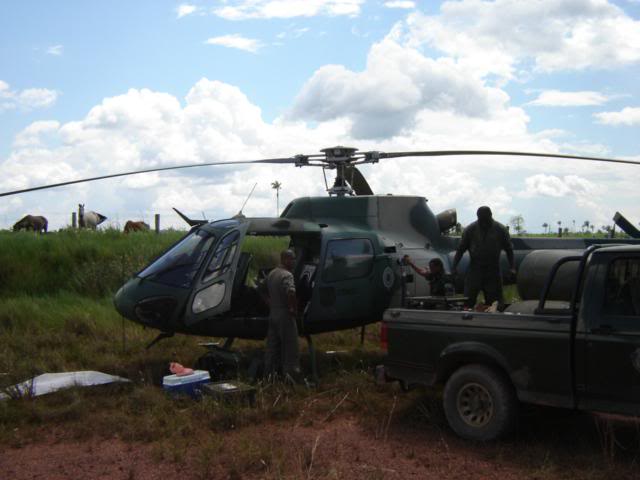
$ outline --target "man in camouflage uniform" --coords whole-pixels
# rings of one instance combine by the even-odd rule
[[[500,254],[503,249],[507,256],[511,274],[515,276],[515,267],[513,250],[508,231],[503,225],[493,220],[491,209],[487,206],[482,206],[477,211],[477,220],[465,228],[453,261],[452,273],[456,274],[457,266],[465,251],[469,250],[470,260],[470,265],[466,275],[465,288],[465,293],[468,298],[465,306],[473,308],[480,290],[484,292],[486,306],[497,300],[499,305],[503,305],[502,279],[500,268]]]
[[[300,369],[299,365],[298,332],[296,323],[297,309],[297,303],[294,279],[292,272],[295,264],[295,255],[293,251],[287,250],[280,254],[281,263],[269,273],[266,282],[270,305],[270,311],[265,360],[265,375],[273,375],[281,369],[283,375],[295,381],[299,377]]]

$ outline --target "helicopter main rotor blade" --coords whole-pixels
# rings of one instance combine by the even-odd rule
[[[0,197],[8,196],[23,193],[82,183],[105,179],[120,177],[138,174],[183,169],[210,166],[235,165],[244,164],[285,164],[296,163],[296,158],[276,158],[272,159],[250,160],[241,161],[215,162],[164,167],[125,172],[69,181],[17,190],[8,192],[0,193]]]
[[[441,151],[424,151],[379,153],[379,158],[390,158],[413,157],[422,156],[426,157],[447,156],[480,155],[521,156],[537,157],[558,158],[593,161],[627,164],[640,165],[639,161],[598,157],[545,153],[522,152],[510,151],[496,151],[474,150],[443,150]]]

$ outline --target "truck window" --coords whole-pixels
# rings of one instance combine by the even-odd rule
[[[608,315],[623,316],[635,316],[640,317],[640,258],[618,258],[611,262],[608,269],[607,278],[605,289],[605,296],[603,313]]]
[[[329,242],[322,275],[323,281],[328,282],[358,278],[366,276],[371,272],[374,256],[372,243],[367,239],[347,239],[343,240],[334,240]]]

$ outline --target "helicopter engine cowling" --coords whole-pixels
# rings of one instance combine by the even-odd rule
[[[525,256],[519,267],[517,277],[517,286],[519,295],[522,300],[539,300],[541,296],[553,266],[561,259],[570,256],[582,255],[580,250],[536,250]],[[559,267],[547,296],[547,300],[571,301],[572,294],[576,281],[578,262],[568,262]]]
[[[456,209],[448,209],[436,215],[439,227],[441,233],[444,233],[456,226],[457,222],[457,213]]]

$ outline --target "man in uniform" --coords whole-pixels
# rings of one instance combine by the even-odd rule
[[[295,381],[299,376],[300,369],[299,365],[298,332],[296,323],[297,309],[297,303],[294,279],[292,272],[295,264],[295,253],[291,250],[284,250],[280,256],[280,264],[269,273],[266,281],[270,305],[270,312],[265,361],[266,375],[272,375],[281,369],[284,377]]]
[[[465,306],[474,308],[479,290],[484,291],[485,305],[490,305],[497,301],[499,305],[503,305],[502,279],[500,268],[500,254],[503,249],[507,256],[511,274],[515,276],[515,266],[513,250],[508,231],[503,225],[493,220],[491,209],[487,206],[482,206],[477,211],[477,220],[465,228],[453,261],[452,273],[456,274],[457,266],[465,251],[469,250],[470,264],[466,277],[465,293],[468,298]]]

